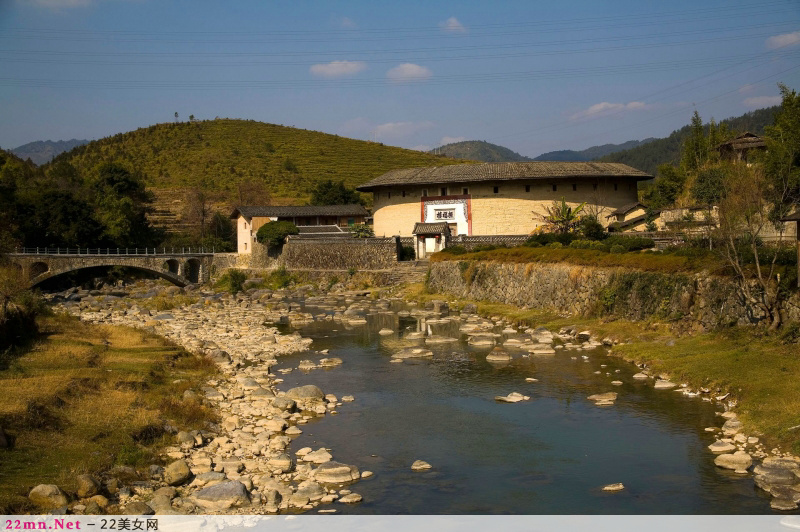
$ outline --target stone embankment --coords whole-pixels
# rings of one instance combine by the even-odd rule
[[[432,263],[428,282],[431,290],[473,300],[498,302],[526,308],[546,309],[569,315],[608,314],[632,320],[655,318],[682,319],[701,329],[709,330],[721,326],[754,324],[766,319],[762,311],[742,299],[731,279],[707,275],[671,274],[609,268],[543,263],[516,264],[472,261],[442,261]],[[785,317],[791,321],[800,321],[800,294],[796,294],[787,301],[784,309]]]

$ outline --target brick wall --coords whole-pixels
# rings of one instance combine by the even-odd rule
[[[290,240],[283,248],[280,261],[287,269],[347,270],[351,268],[359,269],[382,269],[389,268],[397,264],[397,243],[395,238],[370,238],[341,240],[327,239],[300,239]]]

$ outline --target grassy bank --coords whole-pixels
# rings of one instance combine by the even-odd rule
[[[11,514],[29,510],[26,497],[31,487],[41,483],[55,483],[67,491],[73,490],[76,474],[101,472],[115,465],[144,466],[158,462],[157,449],[168,440],[163,428],[166,423],[182,429],[200,428],[215,415],[194,399],[183,400],[184,390],[195,388],[217,370],[211,362],[194,356],[156,336],[128,327],[89,325],[69,316],[57,315],[40,319],[42,338],[29,350],[13,360],[8,368],[0,372],[0,426],[15,440],[13,449],[0,451],[0,513]]]
[[[459,308],[467,303],[476,303],[481,315],[502,317],[513,322],[530,326],[543,326],[556,331],[563,326],[572,325],[587,329],[600,338],[610,337],[622,342],[613,348],[613,353],[629,361],[647,363],[653,373],[668,373],[673,380],[697,388],[702,386],[730,393],[738,402],[737,411],[749,434],[759,435],[770,444],[800,455],[800,361],[797,342],[790,329],[779,334],[766,334],[761,328],[737,327],[707,333],[676,336],[667,323],[648,321],[639,322],[563,316],[540,310],[523,309],[506,304],[460,300],[446,294],[428,294],[423,285],[411,285],[406,290],[405,297],[422,302],[437,299],[451,301],[451,307]]]

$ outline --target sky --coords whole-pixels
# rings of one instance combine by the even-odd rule
[[[0,0],[0,148],[11,149],[34,140],[96,139],[158,123],[189,119],[240,118],[293,126],[425,151],[458,140],[485,140],[533,157],[545,152],[663,136],[687,124],[696,109],[704,120],[722,119],[781,102],[778,82],[800,90],[800,0],[676,0],[669,2],[646,0],[478,1],[380,0],[337,2],[295,0],[291,2],[176,0]]]

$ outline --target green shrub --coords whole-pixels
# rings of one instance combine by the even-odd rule
[[[366,225],[355,225],[350,230],[356,238],[369,238],[374,237],[374,230],[370,227]]]
[[[483,244],[477,246],[473,248],[473,252],[487,251],[491,251],[499,248],[500,247],[507,247],[505,246],[501,246],[490,244]]]
[[[558,242],[567,247],[574,240],[580,238],[576,235],[571,233],[542,233],[540,234],[534,235],[528,238],[524,245],[532,247],[536,247],[535,243],[545,246],[554,242]]]
[[[606,245],[602,242],[598,241],[591,241],[589,249],[601,251],[607,251],[608,249]]]
[[[603,242],[608,248],[612,248],[616,245],[621,246],[626,251],[636,251],[655,247],[655,243],[652,239],[648,238],[632,236],[612,235],[605,239]]]
[[[625,247],[619,244],[615,244],[610,247],[610,252],[613,253],[625,253],[626,251]]]
[[[582,218],[578,228],[580,232],[586,239],[593,240],[601,240],[606,238],[607,234],[605,229],[599,221],[598,221],[596,216],[589,215]]]
[[[411,246],[402,246],[399,255],[398,260],[403,261],[409,261],[415,259],[415,249]]]
[[[453,245],[455,246],[450,246],[444,249],[443,252],[448,253],[452,255],[460,255],[464,254],[468,252],[466,248],[464,246],[458,245]]]
[[[575,240],[570,243],[569,247],[575,249],[591,249],[592,245],[597,241],[589,240]]]
[[[273,247],[278,247],[282,246],[287,236],[299,234],[298,228],[290,222],[284,221],[270,222],[262,226],[258,231],[256,235],[258,242]]]
[[[563,246],[564,245],[560,242],[556,242],[558,241],[554,242],[548,243],[546,247],[556,249],[562,248]]]
[[[286,288],[291,285],[291,283],[295,281],[295,277],[289,274],[285,267],[281,266],[270,273],[265,280],[266,285],[273,289],[279,289]]]
[[[234,295],[243,290],[243,285],[246,279],[245,273],[238,270],[231,270],[228,272],[229,282],[229,292]]]

